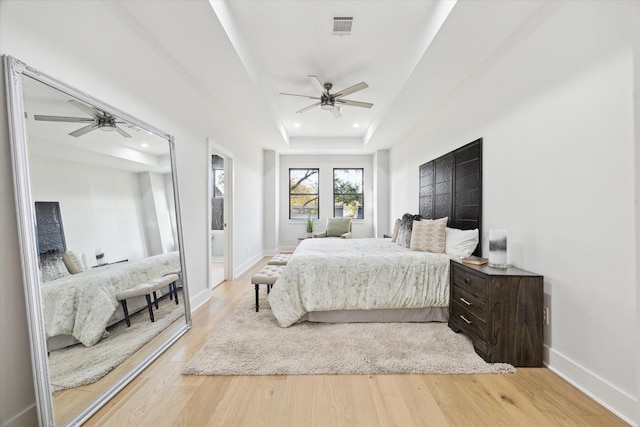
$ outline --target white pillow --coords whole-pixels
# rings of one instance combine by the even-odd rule
[[[446,236],[445,253],[453,256],[462,258],[470,256],[475,250],[479,242],[479,233],[478,229],[468,230],[463,230],[450,228],[446,227]]]
[[[85,270],[84,263],[82,262],[82,258],[81,254],[71,251],[67,251],[62,255],[62,260],[68,271],[72,274],[76,274],[81,272]]]
[[[391,240],[392,242],[396,242],[400,226],[401,222],[402,221],[398,218],[395,222]]]

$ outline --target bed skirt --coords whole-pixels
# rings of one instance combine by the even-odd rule
[[[340,310],[308,312],[299,321],[305,321],[331,323],[382,323],[405,322],[447,322],[449,315],[449,307],[426,307],[423,308],[385,309],[367,310]]]

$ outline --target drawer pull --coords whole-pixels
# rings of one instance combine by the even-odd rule
[[[463,315],[458,316],[465,322],[470,325],[471,323],[472,325],[472,321],[469,320]]]
[[[464,298],[463,297],[459,297],[460,301],[461,301],[468,306],[472,306],[472,303],[471,303]]]
[[[464,283],[468,285],[470,283],[470,279],[469,278],[465,278],[464,281]]]

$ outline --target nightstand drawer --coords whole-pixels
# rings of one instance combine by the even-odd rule
[[[486,320],[486,303],[471,294],[466,292],[458,286],[454,284],[451,295],[452,301],[449,303],[457,303],[466,308],[466,310],[470,312],[482,320]]]
[[[484,340],[486,337],[486,323],[477,317],[460,304],[458,302],[454,302],[452,306],[452,316],[456,321],[462,331],[466,333],[470,333]]]
[[[487,277],[474,273],[453,262],[452,275],[454,285],[473,295],[477,298],[486,302]]]

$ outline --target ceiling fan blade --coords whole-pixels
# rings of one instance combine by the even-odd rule
[[[342,117],[340,109],[342,108],[338,107],[334,106],[334,107],[331,111],[331,112],[335,118],[339,118]]]
[[[310,80],[313,86],[322,93],[328,96],[328,92],[317,76],[313,75],[307,75]]]
[[[334,96],[336,99],[353,93],[367,88],[370,87],[364,82],[362,82],[342,90],[334,94]]]
[[[366,108],[370,108],[374,105],[371,103],[362,102],[349,100],[340,99],[336,99],[335,102],[338,103],[345,105],[360,107]]]
[[[93,123],[93,124],[83,127],[73,132],[69,133],[70,136],[78,137],[88,133],[100,127],[97,123]]]
[[[296,112],[298,113],[302,113],[316,107],[320,105],[320,102],[316,102],[318,103],[315,103]]]
[[[81,102],[74,99],[68,101],[69,103],[73,105],[77,108],[81,110],[94,117],[105,118],[105,114],[101,111],[94,107],[89,106]]]
[[[66,117],[60,116],[38,115],[34,115],[33,118],[38,121],[43,121],[64,122],[87,123],[93,122],[96,120],[92,118],[88,118]]]
[[[116,126],[115,127],[116,132],[117,132],[124,137],[131,138],[132,136],[122,129],[120,127]]]
[[[310,99],[321,99],[320,97],[304,95],[295,94],[285,93],[280,93],[280,95],[294,96],[298,97],[302,97]]]

